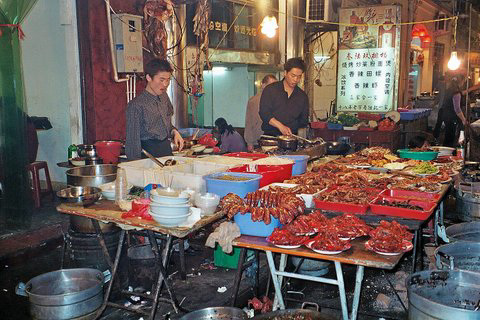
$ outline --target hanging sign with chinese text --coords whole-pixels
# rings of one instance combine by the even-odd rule
[[[363,112],[374,112],[383,113],[397,109],[398,76],[399,72],[400,27],[394,25],[400,21],[400,11],[398,6],[374,6],[376,7],[340,9],[339,19],[341,23],[353,25],[341,25],[339,34],[337,97],[337,111]],[[364,26],[358,26],[365,22]]]

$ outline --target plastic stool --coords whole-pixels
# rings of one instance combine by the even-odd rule
[[[48,166],[46,161],[36,161],[26,166],[27,170],[31,173],[32,177],[32,187],[33,195],[35,206],[35,208],[39,208],[41,205],[41,196],[45,194],[52,194],[52,202],[54,198],[54,195],[49,173]],[[41,169],[44,169],[44,172],[46,180],[47,189],[41,189],[40,182],[40,178],[39,174]]]

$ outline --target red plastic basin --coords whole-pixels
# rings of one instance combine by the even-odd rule
[[[239,152],[238,152],[236,153],[229,153],[225,154],[225,156],[242,158],[251,159],[254,161],[260,159],[268,157],[268,155],[260,153]]]
[[[117,164],[118,162],[118,157],[120,156],[122,147],[123,147],[123,143],[119,141],[98,141],[93,145],[95,145],[98,156],[102,158],[104,164]]]
[[[232,172],[251,173],[256,173],[262,175],[260,182],[259,188],[277,182],[283,182],[283,181],[291,178],[292,174],[292,170],[293,164],[289,164],[285,165],[257,165],[253,166],[245,165],[240,166],[229,169],[228,171]]]

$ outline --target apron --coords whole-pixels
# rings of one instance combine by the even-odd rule
[[[155,157],[171,156],[173,155],[170,143],[170,139],[159,140],[157,139],[152,139],[148,140],[142,140],[141,143],[142,148],[148,152]],[[146,155],[142,153],[142,158],[147,158],[147,156]]]

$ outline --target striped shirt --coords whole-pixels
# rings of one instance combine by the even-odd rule
[[[173,107],[167,94],[165,93],[158,96],[152,94],[145,90],[142,93],[128,103],[126,114],[126,142],[125,149],[126,155],[129,160],[141,159],[141,141],[153,139],[163,140],[170,137],[170,134],[173,128],[171,118],[173,115]]]

